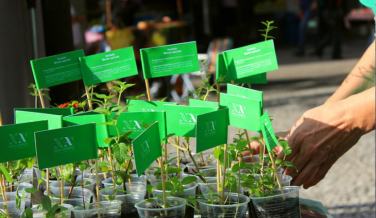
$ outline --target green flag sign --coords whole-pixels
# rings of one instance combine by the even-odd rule
[[[25,111],[16,110],[15,113],[15,123],[17,124],[21,123],[25,123],[37,121],[47,120],[48,122],[48,128],[49,130],[63,127],[63,116],[61,115],[50,114],[44,113],[40,113]]]
[[[158,124],[158,122],[156,122],[150,126],[136,138],[132,142],[133,150],[135,159],[136,169],[138,176],[142,175],[143,172],[158,158],[162,156],[161,141]]]
[[[278,65],[274,46],[273,39],[265,41],[250,45],[230,50],[223,52],[224,59],[229,72],[235,72],[234,77],[236,79],[240,79],[254,75],[278,69]]]
[[[34,132],[40,131],[48,129],[48,125],[47,121],[38,121],[34,122],[18,124],[1,126],[0,127],[0,162],[1,163],[23,159],[32,157],[36,157],[34,136]]]
[[[261,131],[259,123],[259,118],[262,113],[261,102],[231,95],[220,93],[220,106],[224,106],[229,108],[229,125],[232,126],[249,130],[259,132]]]
[[[219,103],[217,102],[206,101],[195,99],[189,99],[189,106],[207,107],[219,108]]]
[[[273,150],[278,144],[278,142],[273,129],[269,116],[267,111],[265,111],[265,113],[261,116],[259,120],[263,136],[264,136],[265,141],[267,149],[269,152]]]
[[[227,84],[227,94],[249,99],[252,100],[260,101],[261,102],[261,106],[263,109],[263,92],[256,90],[248,88],[238,86],[230,84]]]
[[[136,63],[134,54],[133,47],[128,47],[122,49],[114,50],[109,52],[101,53],[93,55],[80,58],[80,62],[82,70],[84,85],[87,86],[104,82],[106,82],[131,76],[139,74]]]
[[[178,105],[177,103],[171,102],[153,101],[134,100],[129,100],[128,98],[127,103],[128,106],[129,104],[128,111],[129,112],[150,112],[161,111],[165,111],[165,105]]]
[[[75,114],[74,113],[74,109],[72,108],[15,108],[14,111],[26,111],[30,112],[41,113],[57,115],[67,116]]]
[[[98,156],[96,138],[95,123],[90,124],[80,125],[51,130],[36,132],[35,135],[35,140],[36,152],[39,169],[43,169],[90,159],[96,159]]]
[[[36,85],[38,89],[46,88],[49,87],[74,81],[82,79],[82,75],[79,60],[80,57],[84,57],[84,53],[83,50],[74,51],[38,59],[30,61]]]
[[[240,83],[249,84],[266,84],[267,82],[267,75],[266,73],[262,73],[255,75],[254,75],[239,79],[235,79],[235,73],[234,71],[230,71],[228,70],[223,57],[223,54],[218,54],[217,57],[216,69],[217,71],[216,75],[216,79],[218,83],[231,83],[233,79],[235,84],[242,84]]]
[[[219,108],[207,107],[201,107],[183,106],[165,105],[166,113],[167,135],[174,133],[176,136],[195,137],[195,130],[197,122],[197,115],[215,111]]]
[[[224,109],[199,115],[197,116],[196,137],[196,153],[201,152],[219,145],[225,144],[227,143],[228,129],[229,122],[228,121],[228,108]]]
[[[106,116],[102,114],[94,113],[91,112],[93,111],[88,111],[90,112],[76,114],[71,116],[67,116],[63,117],[63,126],[66,127],[85,124],[95,123],[96,125],[96,136],[97,146],[100,147],[108,147],[111,145],[105,144],[103,140],[109,137],[107,125],[97,125],[106,122]]]
[[[162,46],[150,48],[142,49],[140,51],[142,65],[144,77],[146,79],[173,75],[177,74],[181,74],[195,72],[200,70],[197,51],[196,42],[185,42],[187,43],[182,43]]]

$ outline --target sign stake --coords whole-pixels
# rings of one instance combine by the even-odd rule
[[[90,99],[91,99],[88,89],[88,86],[85,86],[85,90],[86,94],[88,100],[89,110],[93,110],[92,103]]]
[[[223,201],[225,200],[224,196],[225,190],[225,175],[226,171],[227,153],[226,155],[227,151],[227,144],[225,144],[224,147],[224,157],[223,172],[222,187],[222,206],[225,202]]]
[[[159,157],[159,166],[161,170],[161,177],[163,193],[164,208],[167,208],[167,203],[165,190],[164,175],[163,162],[162,157]],[[167,215],[167,211],[165,211],[166,216]]]
[[[271,160],[274,172],[276,176],[279,187],[280,190],[282,194],[284,194],[281,183],[280,184],[280,179],[277,172],[274,160],[271,154],[271,152],[267,152],[269,153],[269,156]]]
[[[100,199],[99,190],[99,182],[98,169],[99,171],[98,166],[98,161],[99,160],[95,159],[95,164],[96,180],[95,178],[96,183],[96,187],[97,201],[97,208],[100,208],[99,197]],[[98,212],[98,217],[100,218],[100,212]],[[83,175],[82,173],[82,177],[83,179]]]
[[[180,161],[180,147],[179,149],[180,145],[180,139],[178,135],[176,138],[175,136],[175,140],[178,147],[177,148],[177,166],[179,169],[181,164]],[[182,178],[181,177],[181,173],[179,171],[178,173],[178,179]]]

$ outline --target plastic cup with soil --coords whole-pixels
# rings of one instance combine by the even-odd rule
[[[64,198],[67,198],[63,203],[68,204],[70,204],[75,207],[76,206],[83,206],[84,202],[86,204],[91,202],[92,200],[93,194],[94,193],[89,190],[84,188],[83,191],[81,187],[74,187],[72,191],[71,195],[68,199],[68,196],[70,190],[70,186],[64,186]],[[60,189],[57,187],[51,187],[51,201],[55,203],[59,203],[60,201],[60,197],[59,199],[60,193]],[[45,191],[43,195],[47,195],[47,191]]]
[[[62,212],[58,213],[55,214],[55,218],[71,218],[71,214],[73,209],[73,206],[68,204],[61,204],[60,206],[67,208],[68,209]],[[33,218],[45,218],[46,216],[47,211],[41,210],[38,209],[36,204],[32,208],[33,214]]]
[[[282,188],[285,194],[281,194],[280,190],[275,190],[275,195],[263,197],[257,197],[254,195],[250,195],[250,213],[255,215],[259,218],[267,217],[270,218],[288,217],[297,218],[301,217],[300,213],[299,200],[299,186],[286,186]]]
[[[121,207],[122,201],[114,200],[112,201],[100,201],[100,207],[97,206],[97,203],[93,203],[86,205],[85,210],[83,207],[79,206],[73,208],[74,217],[77,218],[95,218],[99,217],[104,218],[120,218],[121,216]]]
[[[145,198],[146,190],[146,186],[144,182],[132,182],[131,185],[128,183],[126,183],[126,191],[131,193],[127,193],[123,192],[123,188],[122,186],[118,186],[118,191],[117,189],[115,200],[119,200],[119,201],[123,202],[121,209],[122,210],[121,215],[122,217],[133,218],[137,218],[139,217],[137,211],[135,207],[135,203],[140,201],[144,199]],[[107,196],[115,194],[113,189],[102,189],[104,190],[100,190],[100,199],[101,201],[105,201]]]
[[[23,200],[21,201],[20,210],[16,208],[15,201],[16,203],[17,193],[15,192],[5,192],[6,200],[8,201],[4,202],[3,196],[0,196],[0,210],[5,211],[5,207],[7,207],[8,212],[11,217],[20,217],[20,214],[24,211],[25,207],[25,200]],[[20,197],[21,193],[21,191],[19,194]],[[11,215],[12,213],[13,215],[13,216]]]
[[[215,218],[219,217],[228,218],[244,218],[246,217],[247,207],[249,202],[249,198],[247,196],[240,194],[232,193],[230,194],[225,194],[225,200],[224,204],[216,203],[210,203],[205,199],[200,199],[198,200],[199,208],[201,212],[201,217],[204,218]]]
[[[137,209],[140,218],[153,218],[157,217],[164,218],[184,218],[185,216],[185,211],[187,202],[185,199],[176,197],[168,197],[166,198],[168,206],[167,208],[163,208],[164,204],[162,199],[156,198],[152,198],[153,200],[148,199],[142,201],[135,204],[135,206]]]

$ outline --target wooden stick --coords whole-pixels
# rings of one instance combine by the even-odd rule
[[[3,123],[1,113],[1,109],[0,111],[0,126],[3,126]]]
[[[223,172],[222,187],[222,205],[224,204],[224,200],[225,186],[225,175],[226,171],[227,153],[226,155],[227,151],[227,144],[225,144],[224,147],[224,161],[223,166],[224,170],[223,168],[224,171]]]
[[[269,153],[269,156],[271,160],[274,172],[276,176],[280,191],[281,191],[281,194],[284,194],[281,183],[280,182],[280,181],[277,171],[274,160],[271,154],[271,152],[267,152]]]
[[[114,189],[114,193],[116,193],[117,190],[116,187],[115,179],[114,174],[112,160],[112,156],[111,147],[108,147],[109,157],[110,165],[110,169],[112,177],[113,185]]]
[[[99,197],[100,199],[99,190],[99,178],[98,171],[99,173],[98,162],[96,158],[95,161],[95,165],[96,177],[95,182],[96,180],[96,186],[97,202],[97,207],[100,208]],[[98,217],[100,217],[100,212],[98,212]],[[83,173],[82,176],[83,178]],[[114,191],[115,193],[115,190]]]
[[[89,110],[93,110],[92,103],[90,99],[91,99],[88,89],[87,85],[86,87],[85,85],[85,89],[86,95],[88,100]]]
[[[148,79],[145,79],[146,90],[147,92],[148,101],[152,101],[151,100],[150,88]]]
[[[179,169],[181,164],[180,161],[180,150],[181,149],[177,148],[177,166]],[[180,147],[180,140],[178,135],[175,139],[177,146]],[[181,173],[179,171],[178,173],[178,179],[182,178],[181,177]]]
[[[217,92],[217,101],[219,104],[220,100],[220,85],[218,84],[216,84]]]
[[[45,108],[45,105],[41,90],[39,89],[38,91],[40,99],[42,106],[42,108]]]
[[[164,151],[165,149],[164,156],[165,162],[166,164],[168,160],[167,149],[167,143],[165,143],[164,146]],[[166,173],[166,182],[168,179],[168,167],[167,165],[166,171],[165,175]]]
[[[3,201],[6,202],[7,200],[5,193],[5,188],[2,182],[0,182],[0,186],[2,195],[3,197]]]
[[[59,186],[60,192],[60,205],[62,202],[63,197],[64,199],[64,179],[62,179],[64,178],[60,179],[60,188]],[[63,177],[63,169],[61,165],[59,166],[60,176]]]
[[[246,129],[244,129],[245,137],[246,135],[246,141],[247,139],[249,149],[251,150],[251,142],[250,142],[248,133]],[[253,153],[250,151],[250,153],[251,159],[253,163],[255,162]]]
[[[50,196],[49,178],[49,168],[47,168],[46,171],[46,186],[47,196]],[[43,108],[45,108],[45,105],[41,90],[39,88],[38,92],[42,107]]]
[[[4,202],[8,200],[7,199],[5,193],[6,189],[5,191],[5,177],[2,173],[2,181],[0,177],[0,186]],[[2,118],[1,113],[1,109],[0,111],[0,126],[3,126]],[[3,183],[4,181],[4,185]]]
[[[159,166],[161,170],[161,174],[162,186],[163,196],[164,204],[164,208],[167,208],[167,203],[165,190],[164,175],[163,162],[162,157],[159,157]],[[164,212],[167,213],[167,211]]]
[[[220,168],[220,162],[218,158],[216,165],[217,171],[216,175],[217,183],[217,193],[219,193],[220,187],[220,172],[219,174]],[[219,148],[220,148],[220,146],[216,147]]]

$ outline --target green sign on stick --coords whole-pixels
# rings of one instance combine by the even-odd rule
[[[85,86],[89,86],[95,84],[101,83],[136,75],[138,74],[138,71],[135,59],[133,47],[126,47],[128,48],[119,49],[112,51],[97,54],[80,58],[80,62],[82,70],[83,81]]]
[[[216,69],[217,71],[216,75],[216,79],[218,83],[231,83],[232,81],[233,80],[235,84],[242,84],[240,83],[249,84],[266,84],[267,82],[267,75],[266,73],[262,73],[255,75],[250,76],[240,79],[234,79],[236,76],[235,77],[235,72],[231,71],[228,70],[223,57],[223,54],[218,54],[217,56],[217,60]]]
[[[219,108],[207,107],[201,107],[183,106],[165,105],[166,112],[167,134],[168,135],[173,133],[177,136],[192,137],[196,137],[195,132],[197,121],[197,115],[215,111]]]
[[[227,94],[249,99],[252,100],[260,101],[261,102],[261,106],[263,109],[263,92],[256,90],[248,88],[238,86],[230,84],[227,84]]]
[[[34,132],[40,131],[48,129],[48,125],[47,121],[39,121],[35,122],[0,126],[0,151],[1,149],[0,156],[0,163],[18,160],[37,156],[36,155],[35,148]]]
[[[207,107],[219,108],[219,103],[217,102],[206,101],[195,99],[189,99],[189,106]]]
[[[96,159],[98,155],[96,139],[95,123],[90,124],[86,124],[52,130],[42,131],[35,133],[35,139],[36,153],[39,169],[43,169],[90,159]]]
[[[135,159],[136,169],[138,176],[142,175],[143,172],[158,158],[162,156],[161,141],[158,125],[158,122],[156,122],[150,126],[136,138],[132,142],[133,150]]]
[[[75,51],[69,52],[30,61],[37,89],[40,89],[49,87],[74,81],[82,79],[81,68],[80,69],[79,58],[84,56],[83,50],[77,50]]]
[[[259,123],[259,119],[262,114],[261,102],[231,95],[220,93],[220,106],[224,106],[229,108],[229,125],[232,126],[257,132],[261,131]]]
[[[16,124],[23,123],[27,123],[37,121],[47,120],[48,122],[48,128],[49,130],[53,129],[62,128],[63,126],[63,116],[61,115],[50,114],[44,113],[38,113],[34,112],[22,111],[16,110],[15,113],[15,122]]]
[[[199,115],[197,116],[196,137],[196,153],[201,152],[219,145],[225,144],[227,143],[228,129],[229,122],[228,121],[228,108],[224,109]]]
[[[177,74],[181,74],[195,72],[200,70],[197,51],[196,42],[187,42],[185,43],[181,43],[150,48],[142,49],[140,51],[142,65],[144,77],[146,79],[173,75]]]
[[[264,136],[265,141],[267,149],[269,152],[273,149],[278,145],[278,141],[275,135],[270,119],[267,111],[265,111],[265,113],[261,116],[259,120],[263,136]]]
[[[103,140],[109,137],[107,125],[97,125],[99,124],[107,122],[106,120],[106,116],[102,114],[94,113],[92,111],[88,111],[90,112],[81,113],[70,116],[67,116],[63,117],[63,126],[66,127],[72,126],[79,125],[94,123],[96,124],[96,136],[97,146],[100,147],[107,147],[111,146],[103,142]]]
[[[274,46],[273,39],[265,41],[242,47],[230,50],[223,52],[224,59],[229,72],[235,72],[234,77],[235,79],[239,79],[278,69],[278,65]]]
[[[150,112],[161,111],[165,111],[165,105],[178,105],[178,103],[171,102],[153,101],[134,100],[129,100],[128,98],[127,103],[128,106],[129,104],[128,111],[129,112]]]
[[[74,113],[74,109],[72,108],[15,108],[14,111],[24,111],[40,113],[50,114],[66,116],[73,115]]]

